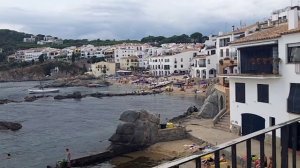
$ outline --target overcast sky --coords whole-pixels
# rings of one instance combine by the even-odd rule
[[[194,32],[201,32],[206,35],[223,31],[231,30],[232,25],[240,26],[240,22],[248,25],[259,20],[262,20],[270,16],[270,13],[274,10],[283,8],[291,4],[291,0],[0,0],[0,29],[10,29],[35,34],[41,34],[57,36],[62,38],[113,39],[138,39],[150,35],[160,35],[167,36],[185,34],[190,34]],[[294,5],[298,5],[298,0],[294,0]]]

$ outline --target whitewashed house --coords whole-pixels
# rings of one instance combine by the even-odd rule
[[[191,51],[186,51],[172,55],[172,53],[156,56],[150,57],[149,64],[150,71],[152,75],[157,76],[167,76],[173,74],[189,74],[190,72],[193,57],[197,55],[198,50],[189,50]]]
[[[22,61],[31,62],[29,61],[35,60],[33,61],[38,61],[39,57],[44,54],[43,53],[41,50],[37,49],[32,49],[30,50],[25,50],[24,53]]]
[[[241,131],[242,136],[256,131],[269,127],[270,121],[278,123],[284,122],[300,116],[300,32],[298,11],[300,7],[292,7],[288,12],[288,23],[284,23],[272,26],[268,28],[259,30],[230,44],[238,50],[238,62],[239,74],[222,75],[229,78],[230,86],[230,118],[233,131]],[[300,149],[300,142],[296,148]],[[298,124],[298,132],[300,131],[300,127]]]
[[[97,48],[93,45],[87,44],[89,45],[84,45],[80,47],[80,52],[81,58],[90,58],[94,56],[95,56],[95,54],[97,50]]]
[[[206,40],[204,44],[204,48],[201,51],[197,56],[193,58],[193,61],[191,69],[191,76],[194,77],[204,79],[215,78],[216,76],[218,65],[218,61],[216,51],[216,37],[214,36],[210,36],[208,40]]]
[[[34,36],[32,36],[28,38],[23,38],[23,42],[26,43],[34,43],[36,41],[36,37]]]

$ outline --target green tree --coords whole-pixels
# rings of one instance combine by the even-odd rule
[[[201,42],[202,42],[202,37],[204,36],[200,33],[198,32],[196,32],[192,34],[191,33],[190,37],[194,43]]]
[[[207,36],[203,36],[201,39],[201,43],[203,43],[210,38]]]
[[[42,55],[44,54],[40,55],[38,59],[40,63],[43,63],[44,61],[44,55]]]

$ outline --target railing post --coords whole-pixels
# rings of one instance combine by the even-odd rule
[[[292,127],[292,149],[293,147],[292,156],[292,167],[295,168],[296,168],[296,158],[297,142],[298,137],[297,132],[298,122],[297,122],[293,124]]]
[[[231,155],[232,159],[232,168],[237,168],[237,164],[236,153],[236,145],[234,145],[236,144],[232,145],[231,150],[231,154],[232,156]]]
[[[197,158],[196,159],[196,168],[201,168],[201,158],[199,157]]]
[[[288,126],[285,126],[281,127],[281,167],[283,168],[287,168],[288,166],[288,142],[289,132],[289,128]]]
[[[272,133],[272,168],[276,168],[277,164],[276,153],[276,130],[273,130]],[[271,117],[270,116],[269,123],[270,127],[275,125],[275,118]]]
[[[220,156],[220,151],[218,150],[214,152],[214,158],[215,168],[220,168],[220,158],[219,154]]]
[[[261,136],[260,139],[260,166],[261,168],[266,167],[264,165],[265,161],[265,157],[264,144],[265,146],[264,141],[264,136]]]
[[[247,168],[251,168],[252,164],[251,148],[251,139],[248,139],[246,142],[246,147],[247,155],[246,153],[247,157]]]

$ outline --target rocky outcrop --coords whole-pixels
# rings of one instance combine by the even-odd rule
[[[0,121],[0,130],[9,130],[16,131],[22,128],[22,125],[20,123],[10,122]]]
[[[142,149],[148,146],[157,142],[158,135],[159,123],[160,122],[159,118],[151,114],[144,110],[136,111],[129,110],[122,113],[119,120],[123,122],[118,125],[116,132],[109,140],[111,143],[110,150],[111,150],[117,153],[125,153]]]
[[[190,106],[184,114],[178,116],[171,119],[170,122],[178,122],[185,119],[190,116],[191,116],[200,110],[195,106]]]
[[[0,100],[0,105],[4,104],[13,103],[17,103],[17,101],[7,99],[4,99]]]
[[[108,86],[111,84],[108,82],[103,80],[99,80],[95,81],[94,79],[89,77],[90,76],[77,76],[79,77],[65,78],[61,78],[51,82],[51,83],[46,84],[44,87],[49,88],[66,87],[70,87],[85,86],[89,86],[89,84],[95,84],[103,86]]]
[[[26,96],[24,99],[25,102],[32,102],[37,100],[41,98],[49,97],[53,97],[50,95],[42,95],[38,96]]]
[[[81,92],[74,92],[73,94],[63,95],[58,95],[54,96],[54,99],[60,100],[65,99],[80,99],[84,97],[85,97],[85,95],[81,95]]]
[[[217,115],[219,111],[218,98],[218,94],[216,90],[214,89],[213,89],[205,100],[204,103],[201,108],[198,114],[199,117],[206,118],[213,118]]]

